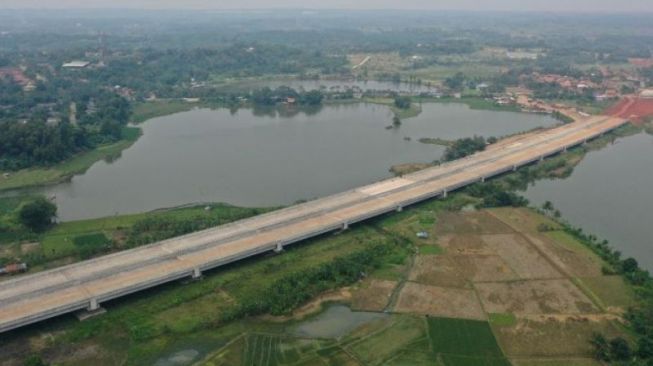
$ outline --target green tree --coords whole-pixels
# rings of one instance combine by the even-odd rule
[[[22,206],[19,212],[19,219],[24,226],[35,232],[40,232],[48,228],[52,223],[57,213],[57,206],[42,196],[36,199]]]
[[[463,89],[466,78],[464,74],[462,72],[458,72],[458,73],[451,77],[446,78],[444,82],[444,85],[448,88],[454,91],[460,91]]]
[[[632,353],[630,346],[624,338],[620,337],[616,337],[610,341],[610,352],[613,359],[621,361],[625,361],[631,359]]]
[[[610,361],[610,347],[606,338],[601,334],[595,333],[590,342],[594,348],[594,354],[596,359],[602,361]]]
[[[543,210],[547,211],[551,211],[555,209],[554,208],[552,202],[547,200],[542,206]]]
[[[641,338],[638,342],[637,352],[637,356],[643,359],[653,359],[653,339],[649,337],[643,337],[645,338]]]
[[[630,273],[634,272],[639,269],[638,262],[633,258],[628,258],[622,262],[622,271],[625,273]]]
[[[406,96],[396,96],[394,100],[394,103],[397,108],[402,109],[409,109],[411,106],[411,98]]]
[[[393,118],[393,125],[395,128],[399,128],[401,126],[402,122],[399,116],[395,115]]]

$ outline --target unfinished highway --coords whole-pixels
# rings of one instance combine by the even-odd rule
[[[597,116],[554,128],[524,135],[489,146],[487,150],[463,159],[397,178],[390,179],[331,196],[207,230],[47,271],[14,278],[0,283],[0,333],[74,311],[83,310],[95,311],[104,302],[168,282],[189,277],[199,277],[204,271],[268,251],[281,251],[283,247],[334,230],[347,229],[349,225],[435,197],[445,197],[449,192],[540,160],[597,137],[626,123],[625,119],[601,116]]]

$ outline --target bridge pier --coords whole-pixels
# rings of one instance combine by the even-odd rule
[[[486,179],[486,177],[481,177],[480,180],[481,183],[485,183]]]
[[[443,198],[447,198],[448,197],[448,193],[447,190],[443,190],[442,195]]]
[[[89,303],[89,305],[87,309],[90,312],[96,311],[100,309],[99,303],[98,302],[96,298],[92,298]]]
[[[541,157],[540,155],[539,161],[542,162],[546,159],[545,158],[543,154]]]
[[[201,270],[198,268],[194,268],[192,272],[191,278],[194,280],[200,279],[202,277]]]
[[[344,222],[342,228],[342,230],[348,230],[349,228],[349,224],[348,222]]]
[[[518,170],[518,166],[517,165],[513,165],[512,170],[514,172],[516,172]]]
[[[102,314],[106,313],[106,309],[102,308],[98,302],[97,298],[92,298],[89,302],[87,309],[79,311],[75,314],[79,321],[83,321]]]
[[[402,206],[398,206],[396,209],[396,212],[401,212],[403,211],[403,207]]]
[[[274,250],[275,253],[281,253],[283,250],[283,244],[280,242],[279,241],[276,245],[275,249]]]

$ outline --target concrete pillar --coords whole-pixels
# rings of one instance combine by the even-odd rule
[[[443,190],[442,196],[443,198],[447,198],[448,197],[448,193],[447,190]]]
[[[96,298],[92,298],[89,303],[88,309],[86,309],[90,312],[93,312],[99,310],[100,308],[99,304]]]
[[[280,242],[279,242],[276,244],[276,248],[273,250],[277,253],[279,253],[283,251],[283,244]]]
[[[344,222],[343,225],[342,230],[346,230],[349,229],[349,225],[348,222]]]
[[[566,147],[564,147],[562,151],[565,153],[567,152],[568,148]]]
[[[192,272],[192,279],[197,279],[201,278],[201,270],[198,268],[194,268]]]
[[[402,212],[403,211],[403,207],[399,206],[396,208],[397,213],[398,212]]]
[[[544,155],[540,156],[539,160],[540,162],[544,161],[545,157],[543,156]]]
[[[516,172],[518,170],[518,166],[517,165],[513,165],[513,169],[512,167],[513,172]]]
[[[481,183],[485,183],[486,179],[485,177],[481,177],[480,181]]]

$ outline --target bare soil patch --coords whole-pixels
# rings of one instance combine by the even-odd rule
[[[438,245],[442,247],[447,253],[452,254],[488,255],[497,253],[489,247],[482,239],[482,236],[473,234],[465,235],[467,234],[455,235],[448,234],[438,238]]]
[[[463,214],[457,213],[445,213],[440,216],[436,228],[439,234],[455,234],[459,233],[466,234],[474,233],[479,234],[491,234],[510,233],[515,232],[508,225],[484,211],[479,211],[475,212],[468,212]]]
[[[492,313],[513,313],[518,315],[539,314],[569,314],[594,313],[599,312],[591,301],[569,280],[565,279],[557,280],[541,280],[504,283],[485,283],[477,284],[476,288],[486,311]]]
[[[553,263],[567,274],[577,277],[588,277],[601,276],[603,263],[598,257],[584,248],[580,249],[569,246],[564,246],[546,236],[536,235],[528,235],[529,241],[534,245]]]
[[[460,273],[467,279],[473,282],[495,282],[516,280],[520,278],[517,275],[506,263],[502,258],[496,255],[457,255],[452,257],[457,266]]]
[[[404,287],[401,292],[397,303],[395,307],[395,312],[411,313],[443,317],[485,320],[486,316],[473,290],[459,289],[430,286],[409,282]]]
[[[451,256],[445,255],[431,256],[433,255],[417,255],[409,276],[409,280],[422,284],[437,286],[464,288],[470,288],[471,284],[466,279],[462,273],[458,270],[458,266]]]
[[[40,249],[41,245],[37,242],[32,242],[34,243],[24,243],[20,245],[20,250],[22,254],[27,254],[31,253],[36,252]]]
[[[520,319],[514,327],[495,327],[495,334],[503,350],[508,356],[529,358],[542,357],[592,357],[593,349],[589,342],[594,332],[599,332],[610,338],[623,335],[614,321],[593,321],[585,317],[571,318],[562,321],[546,317],[539,319]]]
[[[516,234],[502,234],[498,235],[483,235],[484,242],[503,258],[506,263],[515,271],[520,278],[525,279],[546,279],[561,278],[562,274],[551,265],[522,235]]]
[[[375,311],[383,311],[386,307],[389,301],[393,291],[397,285],[397,281],[391,281],[374,279],[370,279],[363,282],[360,288],[352,292],[351,304],[352,310]]]

